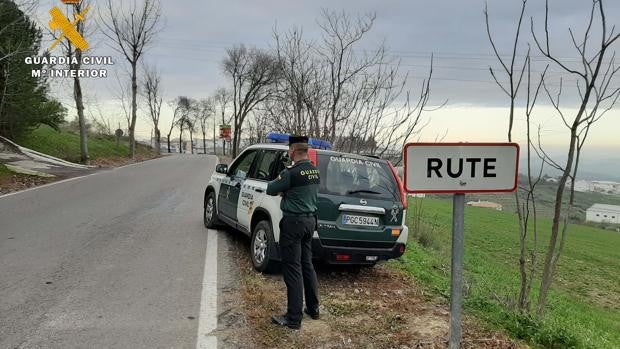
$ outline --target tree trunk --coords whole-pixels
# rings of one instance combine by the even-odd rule
[[[171,134],[170,132],[167,136],[167,143],[168,153],[171,153],[171,147],[170,140]]]
[[[562,210],[564,190],[573,164],[576,142],[576,127],[575,125],[571,131],[571,138],[567,162],[556,192],[554,212],[553,222],[551,232],[550,240],[546,254],[540,290],[538,302],[538,315],[542,317],[546,305],[546,301],[548,293],[553,277],[554,270],[553,265],[553,259],[555,252]],[[577,119],[578,120],[582,119],[579,115]]]
[[[156,153],[157,155],[161,155],[161,134],[160,130],[156,127],[155,129],[156,147],[157,148]]]
[[[9,123],[2,120],[4,119],[3,113],[8,83],[9,71],[9,64],[8,60],[5,66],[2,71],[4,84],[2,92],[0,95],[0,135],[7,136],[9,132],[8,133],[8,128],[5,123]]]
[[[217,155],[216,146],[216,123],[215,118],[214,116],[214,120],[213,137],[213,143],[214,151],[214,155]]]
[[[206,130],[203,129],[203,152],[206,156],[207,153],[206,148]]]
[[[135,159],[135,151],[136,147],[135,140],[135,127],[137,119],[137,87],[138,89],[137,82],[137,58],[132,63],[132,108],[131,125],[129,130],[130,146],[130,154],[129,154],[132,159]]]
[[[180,126],[179,143],[179,153],[183,153],[182,139],[183,129],[183,123],[181,123]]]
[[[190,142],[191,154],[194,154],[193,136],[193,133],[190,129]]]
[[[80,78],[75,76],[74,81],[74,98],[76,106],[78,116],[78,120],[80,131],[80,146],[81,162],[88,165],[90,162],[88,150],[87,134],[86,119],[85,121],[84,111],[83,96],[82,92]],[[80,49],[76,49],[76,53],[75,55],[78,61],[80,62],[82,57],[82,53]],[[71,66],[72,70],[79,70],[82,63],[78,63],[79,64]]]

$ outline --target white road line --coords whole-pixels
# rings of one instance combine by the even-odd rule
[[[198,330],[196,349],[213,349],[217,348],[217,337],[210,334],[217,329],[217,236],[218,232],[216,230],[208,229],[207,245],[206,252],[203,278]]]

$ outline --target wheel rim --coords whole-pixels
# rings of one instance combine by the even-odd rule
[[[265,229],[261,229],[256,232],[255,236],[253,252],[254,258],[257,264],[262,264],[265,259],[266,255],[267,245],[267,235]]]
[[[213,198],[209,198],[207,202],[207,204],[205,208],[205,218],[207,222],[211,222],[213,217],[214,209],[214,202]]]

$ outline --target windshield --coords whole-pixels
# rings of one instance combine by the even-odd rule
[[[371,159],[360,159],[351,157],[334,155],[318,154],[318,165],[321,175],[320,193],[327,194],[351,196],[369,198],[395,200],[399,200],[397,184],[391,171],[387,163]]]

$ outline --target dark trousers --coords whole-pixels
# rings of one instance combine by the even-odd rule
[[[292,322],[296,323],[300,323],[303,316],[302,311],[304,294],[305,294],[306,306],[312,312],[317,311],[319,306],[317,277],[312,262],[312,257],[311,244],[313,233],[316,227],[316,217],[284,216],[280,223],[280,237],[279,242],[282,261],[282,270],[283,276],[287,289],[287,298],[288,302],[287,311],[287,319]]]

